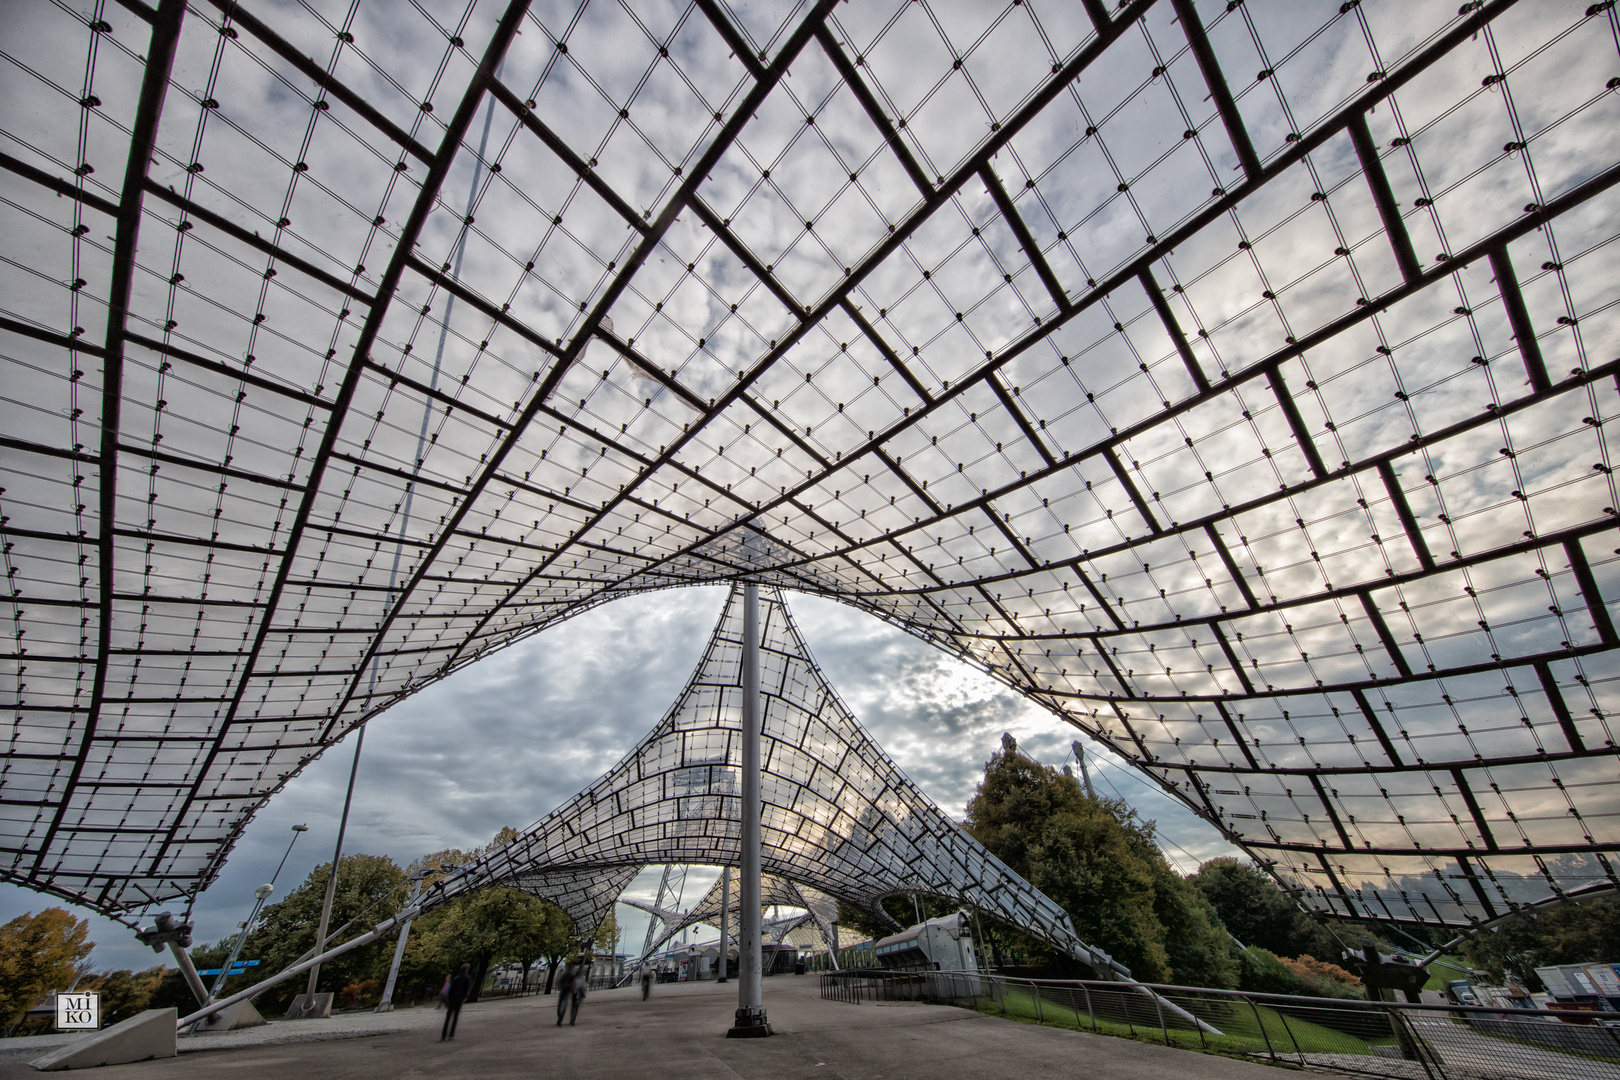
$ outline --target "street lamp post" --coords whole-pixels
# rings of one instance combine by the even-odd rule
[[[268,897],[273,893],[277,879],[300,835],[308,830],[308,825],[298,824],[290,827],[293,835],[269,883],[259,886],[254,892],[255,904],[247,920],[241,924],[237,937],[229,956],[214,981],[203,1004],[207,1006],[217,998],[231,971],[231,966],[238,957],[260,911]]]
[[[293,836],[270,882],[272,888],[278,879],[280,873],[286,862],[294,845],[301,834],[308,831],[309,827],[305,824],[291,825]]]
[[[205,1007],[213,1002],[218,996],[231,971],[231,967],[237,959],[256,918],[265,901],[274,891],[274,883],[265,883],[254,890],[255,904],[247,920],[242,923],[238,934],[226,961],[217,975],[209,991],[207,1000],[203,1003]]]

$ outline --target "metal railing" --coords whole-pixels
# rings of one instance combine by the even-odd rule
[[[854,969],[820,975],[822,998],[839,1001],[922,1001],[955,1005],[1104,1034],[1151,1040],[1172,1046],[1396,1080],[1620,1080],[1620,1013],[1511,1009],[1348,1000],[1084,980],[1032,980],[947,972],[896,972]],[[1183,1012],[1220,1032],[1215,1035],[1177,1014]]]

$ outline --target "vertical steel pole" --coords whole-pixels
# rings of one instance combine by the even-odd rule
[[[401,925],[391,965],[380,1003],[374,1011],[380,1013],[393,1011],[392,999],[412,920],[407,920]]]
[[[365,728],[362,722],[357,733],[357,739],[333,859],[325,892],[316,940],[318,944],[325,941],[336,890],[338,872],[361,752]],[[317,963],[310,968],[305,995],[300,1013],[312,1011],[321,965]]]
[[[373,1012],[382,1013],[393,1011],[392,1000],[412,919],[407,919],[401,925],[390,968],[379,1004]],[[422,883],[419,879],[414,885],[406,906],[414,904],[422,889]]]
[[[719,974],[717,982],[728,983],[730,918],[729,916],[731,867],[725,865],[722,869],[721,884],[720,937]]]
[[[744,585],[742,679],[743,683],[742,752],[741,861],[739,884],[739,1001],[734,1024],[727,1037],[757,1037],[771,1035],[762,999],[761,783],[760,779],[762,714],[760,698],[758,588],[755,584]]]

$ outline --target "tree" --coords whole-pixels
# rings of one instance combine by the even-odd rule
[[[1308,954],[1319,957],[1336,957],[1343,949],[1326,929],[1309,918],[1272,877],[1253,865],[1231,857],[1221,857],[1205,862],[1189,880],[1209,903],[1229,931],[1246,946],[1259,946],[1278,956],[1294,957]]]
[[[615,914],[611,909],[599,925],[591,933],[587,941],[590,952],[594,955],[599,952],[611,955],[616,951],[619,928]]]
[[[1238,953],[1220,917],[1198,889],[1174,871],[1156,850],[1151,860],[1155,873],[1154,913],[1164,930],[1165,948],[1175,981],[1194,986],[1232,988],[1238,985],[1240,974]]]
[[[555,905],[514,888],[499,886],[460,896],[420,916],[413,924],[401,968],[413,977],[439,982],[465,962],[473,966],[474,988],[469,1000],[475,1002],[492,963],[510,960],[523,965],[525,983],[530,967],[541,958],[549,960],[546,993],[550,992],[558,963],[585,944],[609,949],[617,935],[617,925],[610,916],[585,942],[567,915]],[[426,871],[425,886],[456,867],[505,846],[520,836],[514,828],[502,828],[487,845],[470,852],[450,848],[421,857],[410,865],[411,872]]]
[[[1113,955],[1141,981],[1178,981],[1225,987],[1235,985],[1239,971],[1223,927],[1213,909],[1171,868],[1153,842],[1154,823],[1141,821],[1123,801],[1089,796],[1076,780],[1010,751],[993,753],[980,786],[967,806],[966,831],[1068,912],[1080,939]]]
[[[558,949],[557,956],[564,955],[576,942],[569,919],[553,905],[510,887],[496,886],[461,897],[423,918],[424,928],[414,943],[413,967],[441,972],[455,970],[463,962],[472,964],[473,989],[468,1001],[476,1001],[491,964],[512,958],[526,968],[549,950]]]
[[[88,940],[89,920],[75,917],[59,906],[43,909],[38,915],[26,913],[0,926],[0,1025],[9,1028],[17,1024],[40,997],[50,992],[67,989],[80,973],[79,967],[95,946]]]
[[[838,921],[840,928],[875,941],[894,933],[893,928],[878,919],[873,913],[842,900],[838,900]]]
[[[1620,963],[1620,897],[1613,893],[1576,902],[1568,902],[1535,913],[1525,912],[1489,932],[1477,935],[1460,948],[1467,963],[1487,971],[1493,980],[1503,983],[1511,977],[1535,992],[1545,989],[1534,968],[1565,964]]]
[[[160,978],[149,994],[145,1008],[176,1008],[182,1017],[196,1010],[200,1005],[194,992],[178,968],[160,965],[156,970]],[[222,966],[229,953],[231,939],[214,943],[195,943],[188,951],[194,966],[200,971]],[[267,976],[262,970],[251,969],[251,977],[234,979],[228,990],[233,992]],[[213,976],[203,976],[204,986],[212,985]]]
[[[131,1018],[149,1008],[154,993],[163,979],[165,970],[161,965],[138,972],[119,970],[92,976],[80,981],[75,991],[100,993],[101,1019],[105,1025]]]
[[[420,887],[424,889],[451,872],[457,867],[469,862],[477,856],[478,852],[468,852],[453,848],[448,848],[419,857],[407,867],[407,875],[414,875],[420,871],[424,874]]]
[[[573,940],[572,922],[564,912],[553,903],[528,896],[529,902],[516,908],[508,929],[507,950],[511,958],[522,965],[523,985],[527,986],[528,975],[532,964],[542,958],[550,959],[552,969],[567,952]]]
[[[314,946],[331,863],[316,866],[303,883],[278,903],[265,906],[246,943],[244,955],[262,961],[250,974],[233,978],[231,985],[237,991],[292,965],[299,957]],[[328,932],[333,933],[350,921],[365,929],[393,915],[401,907],[404,896],[405,873],[390,858],[356,853],[342,857]],[[391,961],[392,943],[386,937],[322,963],[319,990],[336,992],[348,984],[385,975]],[[285,1001],[303,985],[294,979],[269,992],[272,998]],[[333,946],[352,935],[351,931],[335,938]]]

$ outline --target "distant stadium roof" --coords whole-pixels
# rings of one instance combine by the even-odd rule
[[[973,907],[1066,954],[1107,972],[1107,962],[1077,937],[1069,914],[957,826],[897,766],[861,726],[820,672],[777,589],[766,588],[759,601],[761,723],[761,867],[766,879],[783,878],[784,892],[762,892],[761,902],[808,906],[797,885],[849,903],[879,921],[893,923],[878,901],[901,892],[937,896]],[[744,589],[735,585],[702,657],[677,700],[644,739],[602,776],[511,841],[436,881],[423,902],[429,908],[470,890],[573,871],[584,881],[592,870],[627,868],[625,880],[648,863],[740,866]],[[699,920],[711,897],[718,915],[718,891],[713,890],[685,920],[664,919],[662,939]]]
[[[838,907],[836,899],[807,886],[802,887],[789,880],[762,874],[761,901],[763,907],[781,906],[803,909],[821,940],[819,944],[824,947],[834,947],[831,930],[838,920]],[[717,880],[698,903],[671,927],[667,927],[664,937],[665,942],[687,928],[704,923],[718,928],[722,909],[722,882]],[[734,880],[723,903],[729,914],[728,941],[737,938],[741,912],[739,890]],[[777,942],[799,928],[779,922],[774,932]],[[874,905],[874,916],[882,911]]]
[[[258,806],[306,762],[369,715],[503,645],[634,591],[743,577],[842,599],[963,657],[1107,742],[1328,910],[1463,925],[1577,889],[1612,886],[1617,845],[1615,460],[1620,118],[1612,6],[1499,1],[1308,5],[1159,0],[967,4],[430,2],[341,6],[123,1],[5,6],[0,136],[0,515],[10,636],[0,663],[10,734],[0,769],[0,875],[113,913],[197,894]]]

